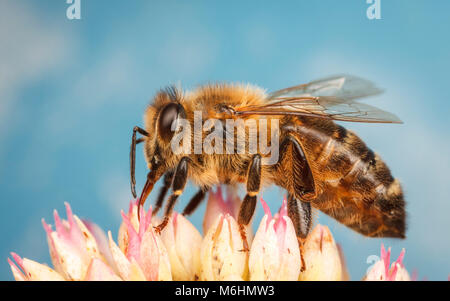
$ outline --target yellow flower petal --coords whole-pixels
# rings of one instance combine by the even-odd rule
[[[122,279],[115,274],[112,269],[101,260],[97,258],[93,258],[89,266],[84,280],[87,281],[121,281]]]
[[[232,275],[239,276],[246,280],[248,272],[247,261],[248,263],[248,252],[244,252],[244,243],[239,232],[239,227],[235,220],[229,215],[219,215],[214,224],[210,228],[202,243],[200,255],[201,257],[201,280],[223,280]]]
[[[27,277],[32,281],[64,281],[65,279],[59,274],[54,270],[46,265],[42,264],[26,258],[24,258],[23,261],[23,265],[27,273]]]
[[[301,267],[300,252],[297,239],[293,225],[290,219],[284,216],[286,224],[286,229],[284,233],[277,234],[274,228],[276,220],[272,219],[267,226],[268,215],[264,215],[254,239],[250,250],[249,263],[249,268],[250,280],[255,281],[282,281],[293,281],[298,279]]]
[[[317,225],[313,231],[307,237],[303,247],[303,253],[305,264],[305,270],[300,275],[299,280],[306,281],[339,281],[343,279],[342,265],[339,252],[337,248],[336,244],[327,226]]]
[[[85,241],[85,245],[86,251],[90,257],[99,258],[103,260],[104,260],[101,255],[94,237],[81,220],[75,215],[73,215],[73,217],[76,223],[80,229],[82,234],[83,234]]]
[[[88,266],[90,262],[90,258],[82,255],[80,251],[75,249],[70,245],[64,242],[64,240],[59,238],[57,232],[52,232],[51,236],[54,242],[55,248],[58,255],[59,261],[64,273],[64,277],[69,280],[82,280],[86,273]]]
[[[200,270],[200,249],[202,238],[197,229],[184,217],[175,212],[166,227],[161,233],[161,239],[167,251],[169,258],[173,280],[180,281],[191,281],[199,278]]]
[[[129,273],[128,277],[130,277],[126,280],[133,281],[145,281],[147,280],[142,270],[133,257],[131,260],[131,263],[129,267]]]

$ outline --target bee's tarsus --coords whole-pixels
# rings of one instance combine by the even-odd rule
[[[248,242],[247,240],[245,226],[241,224],[239,224],[239,230],[241,237],[241,238],[243,242],[243,249],[239,250],[241,252],[248,252],[250,251]]]
[[[154,227],[156,234],[159,234],[160,235],[162,230],[167,226],[169,220],[168,217],[165,217],[162,223],[155,227]]]
[[[304,272],[306,269],[306,264],[304,259],[303,248],[303,243],[304,239],[300,237],[297,236],[298,241],[299,245],[300,254],[301,264],[300,272]]]

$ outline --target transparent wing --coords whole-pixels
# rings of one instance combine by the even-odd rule
[[[370,81],[359,77],[348,75],[338,75],[313,81],[309,83],[291,87],[270,93],[268,99],[273,99],[281,97],[302,97],[325,96],[333,96],[346,99],[353,99],[376,95],[382,93],[383,91]]]
[[[284,97],[269,98],[268,102],[262,105],[236,108],[235,113],[238,115],[292,115],[318,117],[334,120],[358,122],[379,123],[403,123],[400,119],[393,114],[363,103],[357,102],[349,98],[343,98],[332,96],[306,97]]]
[[[400,119],[393,114],[369,105],[355,101],[355,99],[376,95],[384,92],[370,81],[359,77],[348,75],[339,75],[313,81],[309,83],[291,87],[273,92],[268,95],[267,102],[261,105],[236,108],[236,114],[241,115],[293,115],[317,117],[344,121],[379,123],[402,123]]]

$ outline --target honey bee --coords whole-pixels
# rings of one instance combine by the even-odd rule
[[[276,185],[287,190],[288,215],[292,219],[298,238],[303,240],[311,229],[311,208],[316,208],[357,232],[370,237],[405,237],[405,203],[400,182],[393,178],[387,165],[357,135],[334,122],[340,121],[376,123],[402,123],[395,115],[355,100],[360,98],[376,95],[383,92],[370,81],[354,76],[343,75],[326,78],[269,93],[255,86],[235,84],[210,84],[199,87],[193,91],[183,93],[181,89],[170,87],[157,93],[145,113],[145,129],[134,127],[130,155],[132,195],[136,197],[134,172],[136,144],[144,142],[144,154],[149,170],[146,182],[139,199],[139,206],[143,205],[156,182],[163,176],[163,184],[153,210],[155,214],[162,206],[167,192],[173,188],[165,209],[163,222],[155,229],[160,232],[167,223],[176,202],[189,179],[200,188],[184,209],[183,214],[188,215],[194,211],[204,198],[210,188],[221,183],[233,185],[243,183],[247,190],[239,210],[238,221],[241,228],[241,235],[245,238],[244,226],[249,223],[254,213],[258,194],[263,186]],[[171,147],[171,140],[177,132],[180,119],[193,125],[195,112],[200,112],[203,117],[214,118],[223,123],[230,119],[278,120],[279,160],[274,164],[262,164],[268,154],[243,152],[225,153],[175,153]],[[137,140],[137,132],[144,137]],[[207,131],[200,134],[204,139]]]

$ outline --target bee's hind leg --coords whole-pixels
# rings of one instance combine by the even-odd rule
[[[302,272],[305,268],[305,264],[303,256],[303,243],[310,231],[312,222],[311,213],[311,203],[300,200],[295,198],[292,194],[288,194],[288,205],[287,203],[288,211],[288,215],[292,221],[294,226],[299,243],[300,248],[300,252],[302,264]]]
[[[254,213],[257,199],[257,195],[260,189],[261,177],[261,156],[257,154],[253,156],[253,157],[247,172],[247,193],[240,207],[238,218],[238,222],[241,236],[244,242],[244,251],[249,251],[249,248],[246,236],[245,226],[249,224]]]
[[[288,215],[293,222],[296,233],[299,238],[304,239],[306,238],[310,230],[312,221],[311,216],[311,203],[307,202],[297,199],[291,194],[289,194],[287,203],[288,211]]]
[[[182,193],[185,187],[187,180],[188,169],[189,161],[189,157],[183,157],[180,161],[176,169],[173,177],[172,188],[173,191],[171,196],[169,197],[164,214],[164,218],[161,224],[155,227],[155,232],[159,233],[164,229],[167,224],[172,213],[174,207],[178,198]]]
[[[292,182],[291,192],[288,196],[288,214],[293,223],[299,243],[302,262],[302,270],[305,267],[302,252],[302,246],[311,228],[311,205],[310,201],[315,198],[316,194],[314,177],[301,143],[301,142],[295,134],[289,133],[284,139],[281,145],[282,160],[288,160],[286,165],[288,166],[286,171],[291,174]],[[288,161],[290,157],[292,161]]]

